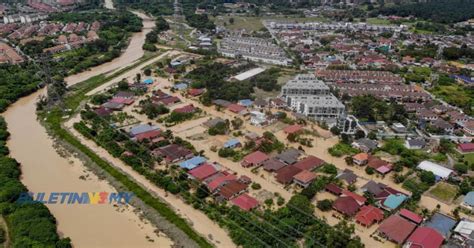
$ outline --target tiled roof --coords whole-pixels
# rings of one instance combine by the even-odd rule
[[[250,210],[255,208],[258,207],[259,204],[257,200],[245,193],[231,200],[232,203],[240,208],[245,211],[250,211]]]
[[[409,244],[408,248],[416,248],[420,247],[423,248],[437,248],[441,247],[442,243],[443,243],[444,239],[438,232],[431,228],[427,227],[418,227],[408,239],[406,244]]]
[[[356,214],[360,207],[356,200],[354,198],[347,196],[342,196],[335,200],[333,204],[333,208],[347,216],[352,216]]]
[[[399,244],[403,244],[408,237],[412,232],[415,229],[416,225],[408,221],[397,215],[392,215],[382,222],[377,230],[382,233],[389,239]]]

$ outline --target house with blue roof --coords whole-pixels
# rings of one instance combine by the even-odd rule
[[[238,104],[242,106],[249,107],[253,104],[253,101],[249,99],[241,99],[243,100],[239,100]]]
[[[432,217],[429,222],[425,223],[427,224],[425,225],[434,229],[439,233],[446,239],[450,236],[451,232],[451,231],[455,226],[457,222],[456,220],[448,216],[439,213],[435,213]]]
[[[470,210],[473,210],[474,208],[474,191],[470,191],[472,192],[467,193],[463,200],[462,205],[464,207]]]
[[[383,203],[383,207],[388,209],[391,210],[397,209],[407,198],[407,196],[403,194],[392,194],[388,196]]]
[[[471,77],[463,75],[452,75],[450,76],[458,82],[458,83],[467,85],[468,86],[474,86],[474,77]]]
[[[241,142],[237,139],[232,139],[228,140],[224,145],[224,148],[231,148],[231,149],[242,146]]]
[[[185,169],[189,170],[193,169],[206,162],[207,160],[207,159],[201,156],[196,156],[192,158],[187,160],[180,163],[179,164],[180,167]]]
[[[173,89],[178,90],[184,90],[188,88],[188,84],[184,83],[177,83],[179,84],[175,84],[173,87]]]
[[[146,78],[148,79],[143,80],[143,83],[147,85],[153,84],[154,80],[150,78]]]

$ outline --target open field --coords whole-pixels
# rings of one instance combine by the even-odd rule
[[[451,202],[456,194],[457,193],[457,189],[455,186],[442,182],[440,182],[429,191],[430,194],[443,201],[447,202]]]

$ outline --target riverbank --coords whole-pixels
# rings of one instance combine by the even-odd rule
[[[131,191],[146,204],[151,207],[186,234],[191,239],[197,243],[200,247],[212,247],[205,238],[202,237],[191,228],[186,221],[176,214],[168,205],[164,203],[144,189],[136,182],[106,162],[98,155],[83,144],[61,126],[62,121],[64,120],[62,112],[59,108],[42,114],[44,122],[56,137],[70,144],[80,151],[89,158],[106,172],[115,178],[119,182],[126,187],[127,191]],[[74,110],[78,107],[88,91],[94,88],[106,83],[115,78],[124,76],[120,73],[114,73],[114,75],[107,77],[101,76],[90,79],[82,83],[77,85],[74,93],[65,100],[66,105],[71,109]],[[127,73],[135,72],[132,70]],[[147,66],[145,64],[141,66]]]
[[[45,128],[38,121],[36,115],[36,102],[38,97],[45,94],[45,89],[41,89],[35,93],[22,98],[10,106],[3,115],[9,125],[10,138],[7,144],[11,152],[10,156],[21,163],[22,174],[21,181],[30,191],[47,193],[55,191],[78,192],[116,192],[115,188],[110,184],[88,170],[78,158],[73,156],[65,157],[59,155],[56,150],[56,144],[46,132]],[[155,233],[156,229],[151,223],[143,219],[139,210],[131,206],[125,207],[118,207],[107,204],[99,205],[46,205],[57,221],[57,230],[61,237],[71,237],[74,247],[157,247],[170,247],[175,244],[162,233]],[[117,70],[136,61],[135,57],[120,57],[128,59],[116,59],[108,63],[108,67],[102,66],[97,70],[92,69],[86,72],[67,78],[69,84],[74,84],[83,80],[87,76],[96,76],[102,73]],[[144,30],[138,35],[134,34],[129,42],[137,45],[128,47],[123,54],[143,54],[141,47],[148,30]]]

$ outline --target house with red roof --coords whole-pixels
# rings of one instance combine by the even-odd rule
[[[151,154],[156,157],[160,157],[164,158],[167,163],[173,163],[177,162],[181,160],[188,159],[192,158],[194,155],[192,151],[182,146],[175,144],[171,144],[166,146],[158,148],[152,151]]]
[[[161,103],[167,106],[174,105],[172,104],[179,103],[181,101],[178,97],[174,96],[168,96],[170,97],[166,97],[159,99],[157,99],[157,102]],[[152,96],[152,101],[154,101],[153,97]]]
[[[217,173],[218,171],[214,165],[213,164],[205,163],[189,171],[188,172],[189,178],[197,180],[202,181],[211,176]]]
[[[94,111],[98,116],[103,117],[109,116],[109,115],[113,113],[113,110],[111,109],[106,108],[102,106],[94,110]]]
[[[366,227],[370,227],[373,223],[378,223],[384,219],[384,214],[382,210],[378,208],[371,205],[365,205],[367,206],[362,206],[362,207],[359,212],[355,215],[356,222]]]
[[[306,170],[310,171],[315,169],[321,166],[325,163],[325,161],[321,159],[311,155],[301,160],[294,164],[292,165],[302,170]]]
[[[232,180],[227,183],[218,190],[218,198],[222,197],[223,199],[228,200],[229,200],[237,196],[246,191],[248,185],[247,185],[236,180]]]
[[[214,174],[214,175],[207,178],[204,183],[206,184],[211,193],[215,191],[230,181],[235,180],[238,178],[234,175],[227,172],[221,172]]]
[[[367,200],[366,198],[353,192],[347,190],[343,190],[341,196],[347,196],[352,198],[361,206],[365,204]]]
[[[147,132],[140,133],[133,138],[140,142],[141,142],[145,140],[152,140],[161,135],[161,130],[151,130],[149,131],[145,131]]]
[[[332,183],[325,185],[325,190],[332,194],[336,195],[337,196],[341,195],[343,190],[340,187],[333,183]]]
[[[381,236],[400,245],[404,243],[405,241],[410,235],[416,227],[415,224],[403,218],[398,215],[392,215],[383,221],[380,225],[377,230]]]
[[[289,134],[295,134],[301,132],[303,127],[301,125],[295,124],[296,125],[291,125],[286,127],[283,129],[284,133]]]
[[[474,143],[462,143],[458,145],[458,148],[459,152],[464,153],[470,153],[474,152]]]
[[[231,104],[226,108],[230,111],[236,114],[243,115],[247,114],[247,110],[246,107],[243,106],[238,104]]]
[[[256,151],[244,157],[241,163],[242,166],[247,168],[250,167],[256,166],[260,166],[266,161],[269,159],[270,159],[268,155],[260,151]]]
[[[365,165],[368,162],[369,156],[367,153],[358,153],[352,157],[354,165],[355,164],[361,166]]]
[[[296,184],[304,188],[308,187],[316,178],[316,173],[305,170],[303,170],[294,176],[293,179]]]
[[[188,94],[194,97],[199,96],[204,93],[205,90],[203,89],[195,89],[193,88],[188,90]]]
[[[258,207],[259,206],[259,202],[254,198],[245,193],[238,196],[231,200],[232,204],[236,205],[237,206],[241,209],[245,211],[249,211]]]
[[[278,182],[285,185],[292,183],[295,175],[296,175],[302,171],[303,170],[292,165],[288,165],[278,170],[276,175],[275,177],[277,182]]]
[[[111,99],[110,102],[117,103],[119,104],[130,105],[134,103],[134,99],[130,98],[119,97],[115,97]]]
[[[354,216],[359,210],[360,206],[357,201],[353,198],[348,196],[342,196],[340,197],[334,201],[333,205],[333,209],[334,209],[338,212],[346,216]]]
[[[409,210],[405,209],[401,209],[399,212],[399,215],[404,218],[413,222],[416,224],[421,224],[421,223],[423,220],[423,218],[419,215]]]
[[[193,113],[198,109],[191,104],[178,108],[174,109],[173,112],[182,113],[184,114],[189,113]]]
[[[370,156],[367,163],[367,166],[373,169],[377,172],[383,175],[386,174],[392,170],[392,164],[386,161],[374,156]]]
[[[418,227],[410,236],[407,240],[404,247],[407,248],[440,248],[444,240],[443,236],[439,234],[436,230],[432,229],[433,228],[422,226],[424,227]]]

